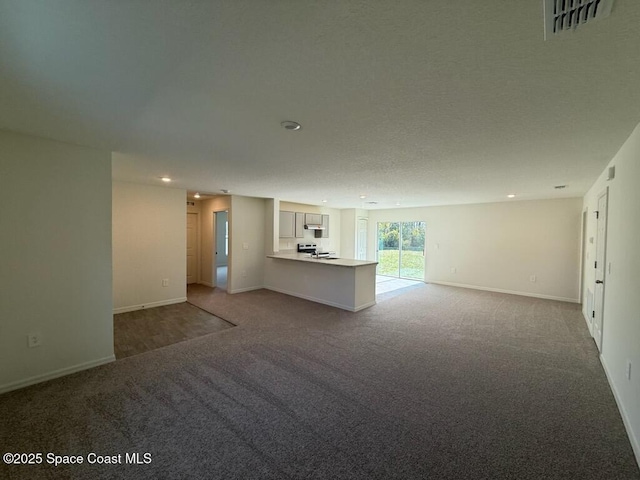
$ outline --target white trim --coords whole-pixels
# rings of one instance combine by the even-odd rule
[[[630,419],[613,381],[604,358],[600,353],[599,357],[607,379],[620,413],[635,456],[639,466],[640,464],[640,440],[635,436]]]
[[[113,314],[116,314],[129,312],[144,309],[174,304],[186,302],[188,297],[180,297],[177,298],[148,303],[117,308],[113,310]]]
[[[271,290],[288,295],[319,303],[327,305],[345,310],[352,312],[356,312],[377,304],[375,300],[359,306],[355,307],[348,306],[333,302],[322,299],[317,298],[310,296],[292,292],[274,287],[269,286],[265,289]]]
[[[464,288],[502,293],[516,295],[538,298],[561,301],[573,303],[580,303],[579,299],[562,297],[526,292],[508,290],[464,284],[460,284],[456,283],[439,281],[427,281],[426,283],[438,284],[447,286],[451,286]]]
[[[0,394],[19,389],[32,385],[67,375],[99,366],[105,364],[110,363],[116,360],[115,355],[111,355],[106,357],[94,360],[52,371],[44,374],[38,375],[10,383],[0,386]]]
[[[255,286],[251,287],[247,287],[239,289],[229,290],[227,290],[227,293],[232,294],[240,293],[245,292],[263,289],[265,287],[259,286]]]

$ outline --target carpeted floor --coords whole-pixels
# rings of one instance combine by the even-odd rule
[[[183,342],[77,374],[0,396],[0,444],[5,452],[54,452],[60,455],[122,455],[123,465],[0,465],[0,478],[144,479],[149,478],[256,479],[640,479],[640,474],[618,411],[578,305],[435,285],[424,285],[355,314],[265,290],[229,295],[197,285],[189,289],[189,301],[239,326]],[[138,465],[126,464],[125,453],[148,453],[152,462]]]

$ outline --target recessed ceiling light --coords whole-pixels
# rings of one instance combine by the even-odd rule
[[[321,201],[323,202],[321,203],[326,203],[329,201],[325,199]]]
[[[513,194],[508,194],[507,197],[509,198],[513,198],[517,195]]]
[[[360,195],[359,198],[361,199],[365,199],[366,197],[366,195]]]
[[[402,204],[400,202],[395,202],[397,203],[394,205],[399,206]]]
[[[194,198],[198,199],[200,198],[200,194],[198,193],[197,192],[194,196]]]
[[[282,123],[281,121],[281,126],[285,129],[291,131],[298,131],[302,128],[300,124],[296,122],[292,121],[283,121]]]
[[[166,176],[162,176],[164,177],[161,177],[161,180],[166,183],[171,182],[171,178]]]

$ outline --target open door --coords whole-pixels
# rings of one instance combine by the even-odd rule
[[[593,322],[593,337],[599,351],[602,352],[603,330],[604,294],[605,288],[606,264],[607,211],[608,197],[608,188],[598,196],[597,224],[596,245],[596,257],[594,265],[595,271],[594,301]]]

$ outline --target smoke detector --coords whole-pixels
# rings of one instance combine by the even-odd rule
[[[609,16],[613,5],[613,0],[543,0],[544,10],[545,32],[545,40],[564,31],[570,31],[582,26],[587,23],[591,23]]]

